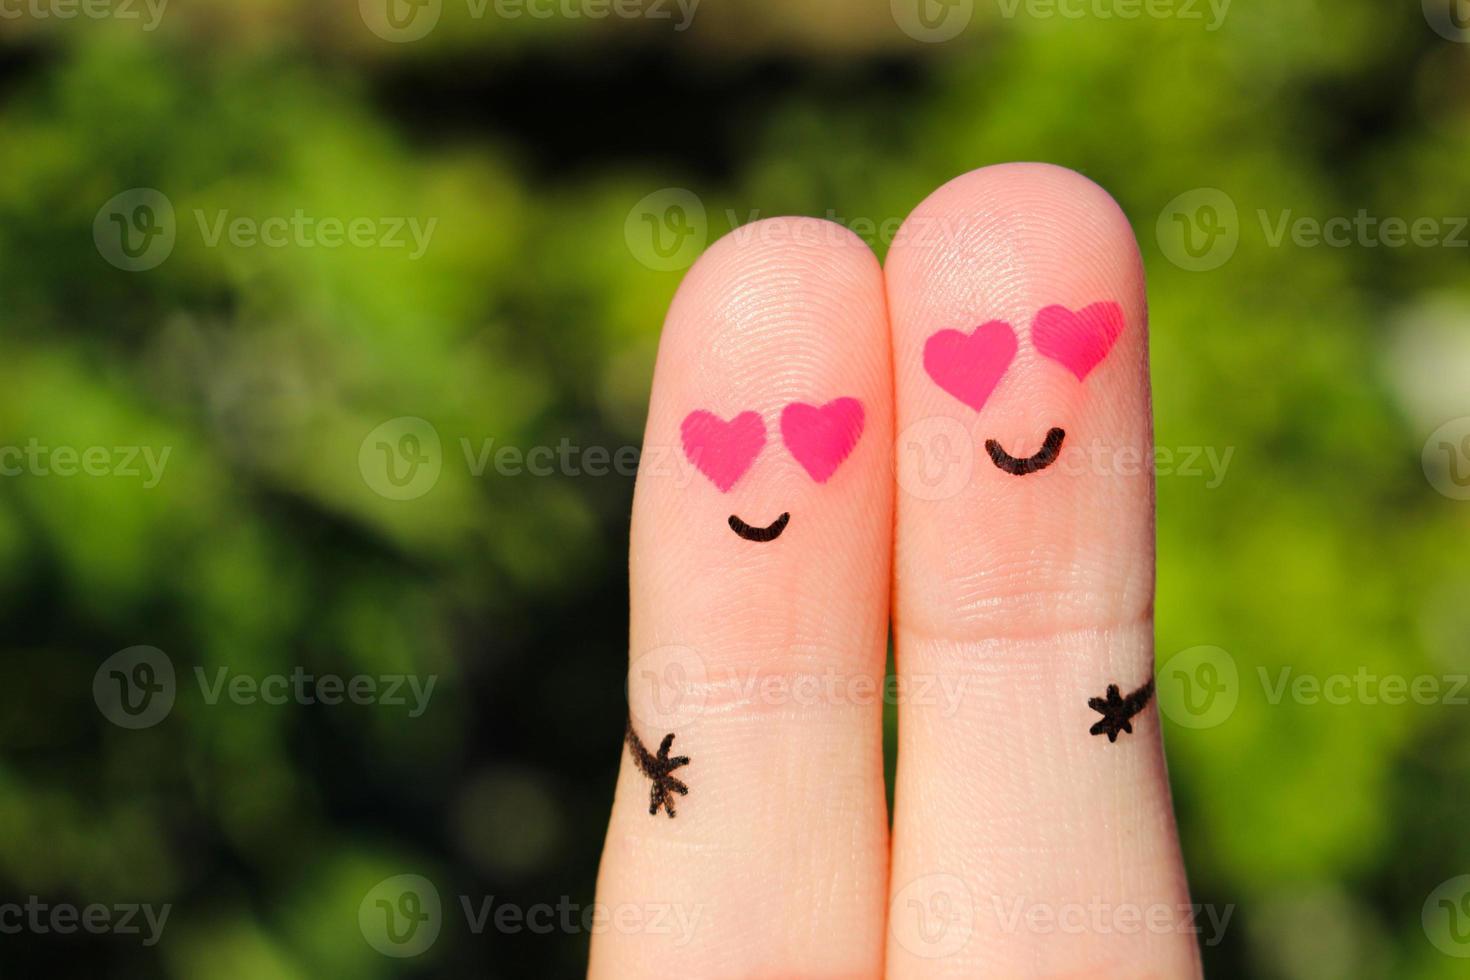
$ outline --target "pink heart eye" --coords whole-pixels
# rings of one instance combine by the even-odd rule
[[[1017,349],[1016,335],[1008,323],[1001,321],[990,321],[979,326],[969,335],[953,329],[941,330],[927,339],[923,354],[923,363],[926,371],[939,387],[976,411],[981,409],[1014,359]]]
[[[864,412],[861,404],[856,398],[842,397],[818,407],[803,403],[793,403],[784,407],[781,418],[781,430],[783,441],[792,454],[816,482],[825,483],[856,446],[864,427]]]
[[[1079,380],[1083,380],[1109,352],[1124,328],[1125,318],[1121,306],[1114,302],[1099,302],[1075,312],[1061,305],[1048,306],[1039,311],[1032,326],[1032,342],[1038,352],[1068,368]]]
[[[696,410],[687,415],[681,425],[681,438],[686,458],[722,492],[728,492],[750,467],[763,446],[766,438],[765,427],[759,415],[752,411],[742,412],[727,422],[708,411]]]

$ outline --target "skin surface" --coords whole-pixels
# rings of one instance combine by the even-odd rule
[[[641,469],[635,492],[631,553],[630,715],[641,740],[650,747],[674,731],[673,752],[691,757],[675,774],[691,791],[676,799],[677,818],[648,815],[650,782],[624,754],[598,885],[598,901],[611,909],[668,906],[697,922],[692,932],[606,931],[593,937],[591,977],[873,977],[882,973],[888,846],[882,762],[880,689],[885,657],[893,517],[891,369],[881,267],[864,242],[837,225],[812,219],[784,218],[750,224],[713,245],[688,273],[671,306],[661,339],[645,439],[645,459],[671,461]],[[822,484],[814,479],[781,440],[781,412],[793,402],[819,406],[848,396],[862,402],[863,430],[852,451]],[[748,470],[725,493],[690,464],[681,450],[681,422],[696,409],[728,421],[749,410],[762,416],[766,441]],[[762,543],[743,540],[729,526],[730,515],[764,528],[784,513],[792,516],[778,539]]]
[[[1188,977],[1198,973],[1196,945],[1176,908],[1190,903],[1176,837],[1155,702],[1150,703],[1115,744],[1087,732],[1102,717],[1087,704],[1114,682],[1129,693],[1152,677],[1153,493],[1152,456],[1142,264],[1127,219],[1104,191],[1075,173],[1042,164],[988,167],[947,183],[916,208],[895,240],[886,264],[894,354],[899,476],[893,614],[899,676],[965,677],[964,695],[953,713],[920,704],[901,705],[891,885],[893,901],[888,977]],[[940,389],[924,370],[921,351],[930,334],[998,319],[1010,322],[1019,339],[1015,360],[979,412]],[[1084,380],[1036,351],[1029,335],[1038,310],[1055,303],[1076,310],[1101,301],[1121,303],[1126,325],[1111,350]],[[974,471],[952,494],[933,500],[910,465],[930,451],[932,433],[964,430]],[[1033,453],[1054,425],[1068,433],[1056,464],[1019,477],[996,469],[982,445],[993,438],[1014,455]],[[1168,908],[1174,927],[1125,931],[1131,906]],[[956,916],[942,937],[937,913],[947,899]],[[1062,928],[1063,917],[1083,915],[1082,929]]]
[[[688,795],[670,795],[678,817],[649,813],[651,782],[625,746],[596,900],[646,925],[594,931],[590,977],[1191,977],[1200,973],[1154,700],[1113,741],[1088,731],[1103,716],[1088,705],[1116,684],[1125,698],[1152,678],[1153,493],[1145,296],[1141,261],[1126,218],[1103,190],[1070,170],[1016,163],[967,173],[934,192],[904,223],[883,270],[860,239],[829,223],[797,218],[758,222],[722,239],[691,269],[672,304],[661,342],[632,520],[629,702],[631,725],[650,752],[670,733]],[[820,407],[843,397],[862,403],[862,436],[825,482],[817,482],[782,441],[781,413],[794,402]],[[714,415],[714,432],[744,412],[759,413],[765,440],[747,471],[713,467],[726,491],[685,456],[680,426],[697,409]],[[1106,354],[1091,365],[1033,333],[1039,312],[1062,319],[1097,303],[1117,303],[1123,323]],[[899,760],[891,848],[883,789],[880,686],[890,614],[899,676]],[[1009,324],[1015,352],[992,389],[975,383],[975,365],[945,360],[992,320]],[[1007,472],[991,461],[1032,457],[1056,427],[1066,432],[1054,462]],[[774,541],[743,540],[729,518],[762,529],[787,512],[791,518]],[[939,343],[926,366],[926,344],[942,330],[962,334]],[[1005,353],[1004,329],[991,326],[988,339]],[[668,910],[662,929],[646,924],[658,908]]]

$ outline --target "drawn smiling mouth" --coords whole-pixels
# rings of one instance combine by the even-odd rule
[[[1064,430],[1058,427],[1053,427],[1049,431],[1041,449],[1032,456],[1020,458],[1015,457],[1006,452],[995,439],[986,440],[985,446],[995,466],[1012,475],[1025,475],[1045,469],[1057,459],[1065,434]]]
[[[764,527],[756,527],[746,523],[737,516],[732,514],[728,520],[729,525],[734,532],[743,539],[755,542],[769,542],[779,537],[786,527],[790,519],[790,513],[783,513],[773,522],[769,525]]]

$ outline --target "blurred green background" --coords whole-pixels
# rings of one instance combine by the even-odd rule
[[[901,217],[942,181],[985,163],[1034,158],[1079,169],[1112,191],[1135,224],[1150,275],[1157,442],[1177,455],[1159,474],[1158,674],[1174,788],[1195,899],[1233,912],[1204,961],[1215,977],[1464,977],[1470,945],[1470,709],[1456,681],[1470,671],[1470,232],[1470,89],[1470,8],[1461,0],[1287,0],[1138,7],[1116,0],[1056,7],[1026,0],[706,0],[692,12],[654,0],[599,18],[597,0],[560,0],[539,18],[504,0],[196,0],[160,8],[135,0],[8,0],[0,11],[0,441],[0,656],[0,902],[172,906],[159,942],[117,933],[0,933],[0,975],[199,978],[576,976],[586,967],[584,930],[472,932],[458,902],[590,904],[623,726],[629,471],[586,452],[638,446],[659,325],[682,270],[710,240],[752,217],[791,213],[836,217],[884,251]],[[291,675],[435,677],[429,706],[211,703],[195,677]],[[425,875],[443,900],[442,929],[421,956],[381,956],[360,917],[379,881]],[[137,645],[157,647],[177,675],[171,708],[132,729],[105,695]],[[549,476],[510,472],[492,453],[571,446]],[[1280,683],[1347,676],[1347,697],[1276,696]],[[1418,242],[1364,229],[1358,214],[1423,223]],[[1382,678],[1437,682],[1434,695],[1395,704]],[[1291,223],[1357,220],[1328,245]],[[1194,447],[1229,458],[1223,473],[1182,464]]]

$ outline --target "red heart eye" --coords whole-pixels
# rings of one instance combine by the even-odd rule
[[[984,323],[968,335],[956,330],[941,330],[930,337],[925,345],[923,359],[926,371],[939,387],[977,411],[981,409],[1014,359],[1017,348],[1016,335],[1008,323],[998,320]]]
[[[1114,302],[1099,302],[1075,312],[1061,305],[1048,306],[1039,311],[1032,327],[1032,343],[1040,354],[1070,369],[1082,381],[1109,352],[1124,328],[1125,318],[1121,306]]]
[[[791,453],[815,481],[825,483],[856,446],[864,427],[864,409],[856,398],[842,397],[818,407],[803,403],[793,403],[786,406],[781,417],[782,438]]]
[[[728,492],[750,467],[763,446],[766,438],[765,427],[759,415],[752,411],[742,412],[727,422],[706,410],[696,410],[687,415],[681,425],[682,444],[686,458],[722,492]]]

